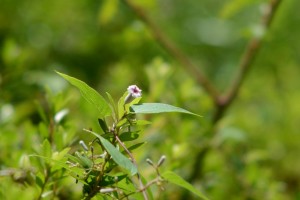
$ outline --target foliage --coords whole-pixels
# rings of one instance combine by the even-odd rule
[[[300,44],[298,37],[300,29],[297,9],[300,1],[283,1],[277,11],[270,26],[262,26],[261,21],[269,3],[278,1],[258,0],[202,0],[173,1],[131,0],[134,5],[138,6],[167,38],[172,46],[176,46],[207,78],[221,94],[225,94],[239,72],[239,66],[248,43],[253,38],[263,39],[240,88],[238,94],[220,119],[215,123],[213,118],[219,101],[214,101],[197,79],[184,65],[159,42],[151,27],[127,4],[130,0],[76,1],[48,1],[2,0],[0,10],[0,199],[36,199],[41,194],[46,200],[56,196],[60,199],[77,199],[81,197],[84,178],[76,176],[86,172],[78,167],[70,169],[65,161],[85,163],[79,157],[86,154],[90,157],[91,151],[85,152],[79,143],[82,139],[90,149],[89,142],[95,139],[94,135],[82,130],[83,127],[101,136],[107,127],[98,121],[99,113],[95,106],[89,106],[76,90],[52,71],[61,71],[83,80],[102,94],[109,90],[111,97],[103,95],[109,104],[116,102],[115,98],[124,92],[124,86],[136,84],[143,88],[143,102],[163,102],[192,110],[204,116],[200,118],[182,114],[136,115],[141,122],[134,127],[142,132],[125,133],[122,139],[134,153],[140,171],[149,181],[157,177],[153,167],[143,162],[148,158],[158,161],[162,154],[167,156],[166,162],[159,168],[162,172],[173,171],[211,199],[299,199],[300,189],[299,129],[298,124],[300,114],[299,99],[299,62],[298,55]],[[198,199],[192,194],[171,184],[165,184],[166,191],[161,192],[158,187],[150,187],[155,199]],[[103,153],[98,140],[92,144],[97,155]],[[105,121],[110,127],[115,118]],[[127,172],[124,168],[114,167],[117,171]],[[143,127],[150,120],[152,126]],[[41,155],[36,158],[28,155]]]
[[[110,105],[100,94],[83,82],[77,79],[61,73],[56,72],[61,76],[79,89],[85,100],[98,110],[98,121],[103,133],[102,135],[92,131],[84,129],[86,132],[91,133],[94,137],[87,146],[83,140],[78,143],[84,148],[82,152],[76,151],[74,155],[68,153],[71,148],[67,147],[60,151],[56,152],[52,152],[52,148],[50,142],[45,138],[41,148],[41,153],[32,156],[44,159],[44,164],[39,171],[46,173],[44,175],[36,176],[36,182],[40,188],[40,192],[38,199],[44,198],[51,195],[54,197],[58,196],[52,184],[64,178],[68,174],[72,176],[76,179],[77,184],[79,180],[82,184],[82,199],[91,199],[96,196],[113,199],[127,199],[132,196],[136,199],[148,199],[148,193],[151,193],[150,186],[156,184],[163,189],[163,182],[169,181],[190,190],[203,199],[207,199],[206,197],[173,172],[168,172],[164,174],[165,178],[160,175],[159,168],[163,163],[166,158],[163,155],[155,166],[149,158],[147,161],[155,170],[157,174],[157,178],[145,183],[145,179],[141,175],[137,167],[137,163],[132,153],[137,147],[138,143],[135,142],[139,135],[140,130],[134,130],[134,125],[146,123],[136,119],[135,115],[141,113],[151,113],[178,112],[195,115],[195,114],[183,109],[166,104],[155,103],[143,104],[137,104],[141,98],[141,90],[136,86],[130,86],[127,91],[120,99],[117,105],[111,100]],[[131,141],[133,143],[129,148],[125,142]],[[136,175],[139,183],[135,183],[134,176]],[[106,124],[109,119],[113,122],[111,125]],[[100,147],[101,152],[96,152],[97,147]],[[131,92],[130,87],[136,89]],[[115,170],[118,166],[122,170]],[[53,135],[50,140],[55,140]],[[107,92],[108,97],[112,100],[111,97]],[[142,197],[139,193],[143,193]]]

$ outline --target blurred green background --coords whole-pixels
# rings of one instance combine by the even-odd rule
[[[193,170],[196,155],[203,146],[209,145],[211,149],[206,155],[201,165],[201,176],[195,178],[193,184],[211,199],[300,199],[300,134],[299,130],[300,114],[300,58],[300,27],[299,0],[283,1],[269,31],[259,26],[262,13],[268,1],[264,0],[188,0],[184,1],[174,0],[135,0],[162,29],[165,34],[181,48],[205,73],[220,91],[225,91],[237,71],[238,65],[247,43],[252,37],[266,34],[262,47],[245,81],[237,98],[221,121],[216,125],[212,124],[212,115],[215,110],[214,104],[202,88],[182,66],[157,43],[146,26],[123,1],[113,0],[90,1],[51,0],[0,0],[0,179],[0,199],[17,199],[21,195],[26,199],[34,199],[38,189],[15,176],[8,178],[4,170],[31,167],[28,163],[24,165],[24,155],[32,154],[39,148],[45,136],[41,132],[41,108],[48,117],[64,109],[68,109],[67,121],[64,125],[71,134],[64,144],[57,145],[57,149],[77,143],[78,139],[83,137],[82,128],[94,127],[97,122],[97,113],[90,107],[85,105],[78,91],[70,86],[53,71],[57,70],[83,80],[103,94],[107,91],[117,100],[130,84],[137,84],[143,91],[143,102],[161,102],[179,106],[204,116],[199,119],[194,117],[176,114],[152,115],[148,119],[154,122],[144,131],[141,139],[148,142],[137,155],[143,173],[148,174],[148,168],[144,160],[149,157],[156,161],[163,153],[168,157],[164,168],[174,170],[188,180]],[[185,191],[172,186],[166,186],[166,190],[157,198],[162,199],[179,199],[184,197]],[[69,199],[80,199],[80,191],[72,179],[67,182]]]

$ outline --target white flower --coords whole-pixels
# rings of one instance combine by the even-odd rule
[[[125,99],[125,104],[129,103],[134,99],[138,97],[141,97],[142,95],[142,90],[140,89],[135,85],[131,85],[126,89],[128,90],[128,94]]]
[[[137,97],[141,97],[142,93],[141,95],[142,90],[140,89],[135,85],[132,85],[127,88],[127,89],[130,94],[134,97],[137,98]]]

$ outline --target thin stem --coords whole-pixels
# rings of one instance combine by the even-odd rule
[[[241,61],[239,66],[239,70],[230,87],[225,96],[219,97],[218,101],[216,105],[217,109],[212,122],[212,137],[215,135],[217,127],[218,121],[224,116],[225,112],[236,98],[244,80],[245,80],[247,74],[249,70],[253,65],[254,60],[258,53],[262,43],[263,38],[261,36],[260,38],[254,37],[249,43],[246,48],[245,52],[242,56]],[[203,174],[201,165],[202,167],[206,154],[211,150],[211,146],[207,146],[206,148],[200,149],[196,155],[196,159],[193,168],[193,170],[189,179],[190,182],[194,182],[197,179],[201,178]],[[262,20],[262,25],[266,30],[269,28],[277,10],[282,0],[270,0],[270,3],[268,4],[268,8],[264,14]],[[190,197],[188,193],[182,195],[181,199],[186,199]]]
[[[48,181],[50,177],[49,173],[50,175],[50,168],[47,166],[45,179],[41,189],[41,191],[37,199],[37,200],[41,200],[43,197],[42,196],[44,192],[47,185]]]
[[[127,148],[123,142],[121,141],[117,135],[115,135],[115,137],[118,142],[123,148],[129,156],[131,159],[134,165],[137,167],[137,164],[135,159],[132,154]],[[137,172],[137,176],[139,183],[140,187],[140,191],[142,191],[143,196],[145,200],[148,200],[148,197],[145,189],[143,189],[144,187],[144,185],[142,181],[141,176],[139,172]]]
[[[206,92],[210,95],[214,102],[217,102],[219,93],[210,81],[211,80],[207,79],[203,72],[201,71],[199,67],[194,64],[193,63],[180,49],[169,39],[159,26],[157,26],[154,22],[146,13],[142,8],[135,4],[130,0],[124,0],[124,1],[136,14],[147,26],[152,33],[152,34],[159,44],[172,56],[181,64],[183,68],[193,76],[200,85],[204,88]]]

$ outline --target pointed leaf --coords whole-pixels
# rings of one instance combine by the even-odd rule
[[[181,108],[166,104],[160,103],[142,103],[144,104],[140,104],[132,105],[131,108],[132,112],[137,113],[146,114],[157,113],[174,112],[184,113],[199,116],[199,117],[201,116],[196,114]]]
[[[111,110],[108,103],[105,100],[98,92],[86,84],[86,83],[75,78],[59,72],[55,72],[57,73],[74,86],[79,89],[82,95],[87,101],[98,109],[100,118],[103,118],[111,113]]]
[[[83,129],[86,131],[93,134],[95,136],[100,139],[101,144],[102,144],[107,151],[111,156],[114,161],[121,167],[125,168],[127,170],[132,174],[130,175],[134,175],[137,173],[137,169],[135,165],[125,156],[114,146],[107,140],[96,133],[88,130]]]
[[[126,132],[122,133],[119,137],[122,142],[135,140],[136,139],[140,136],[139,135],[138,133],[141,131],[135,131],[133,132]]]
[[[145,142],[140,142],[142,143],[138,143],[133,145],[129,147],[128,148],[129,152],[130,151],[134,150],[145,144],[147,143]]]
[[[207,200],[209,199],[205,196],[199,191],[193,187],[193,186],[178,175],[175,173],[171,171],[166,171],[162,176],[164,179],[170,182],[186,189],[193,193],[202,199]]]

